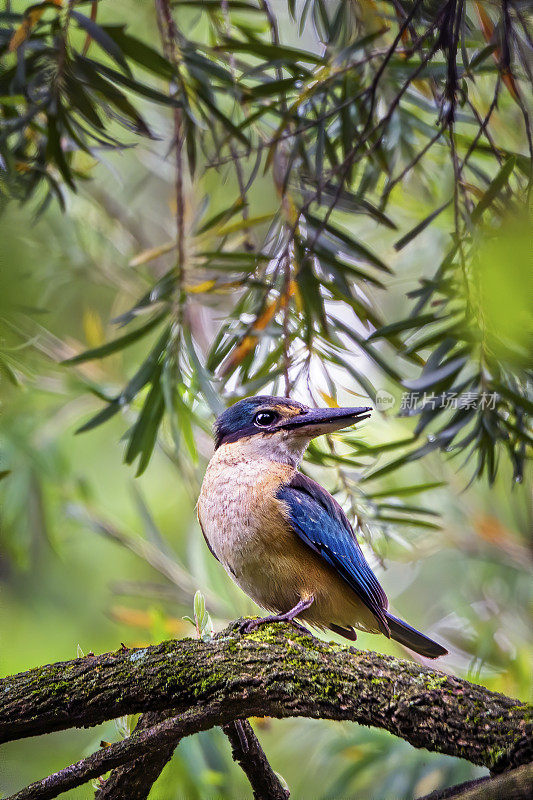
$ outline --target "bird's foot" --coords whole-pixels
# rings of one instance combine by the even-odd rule
[[[281,616],[283,615],[273,615],[262,618],[243,620],[239,627],[239,632],[243,635],[251,633],[258,629],[260,626],[271,623],[280,622],[288,623],[306,635],[312,636],[311,632],[303,625],[293,620]]]
[[[296,606],[289,611],[283,614],[271,615],[265,617],[243,621],[240,626],[240,634],[246,634],[255,631],[259,626],[275,622],[288,623],[292,625],[307,636],[313,636],[306,627],[295,621],[295,617],[310,607],[313,602],[313,596],[299,601]]]

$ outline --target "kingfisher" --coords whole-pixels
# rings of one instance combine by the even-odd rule
[[[206,470],[197,506],[199,522],[209,550],[240,588],[271,615],[246,621],[242,630],[247,633],[268,622],[288,622],[299,626],[304,622],[322,630],[328,629],[352,641],[356,640],[356,629],[386,635],[428,659],[447,654],[445,648],[389,612],[387,596],[366,561],[351,525],[341,506],[320,484],[301,473],[298,468],[307,446],[315,437],[343,429],[368,418],[372,409],[368,407],[344,408],[312,408],[286,397],[254,396],[239,401],[219,415],[214,426],[215,450]]]

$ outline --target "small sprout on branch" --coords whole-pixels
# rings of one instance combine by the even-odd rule
[[[193,606],[194,612],[194,620],[189,615],[182,618],[195,626],[197,637],[203,641],[208,641],[214,636],[214,629],[211,618],[206,609],[205,598],[201,591],[197,590],[194,596]]]

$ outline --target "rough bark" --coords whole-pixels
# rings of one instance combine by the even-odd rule
[[[157,779],[179,743],[179,736],[160,744],[156,747],[147,747],[143,756],[116,768],[95,795],[95,800],[147,800],[153,784]],[[233,759],[240,765],[250,782],[255,800],[286,800],[289,795],[283,788],[278,778],[272,769],[260,744],[248,720],[236,720],[223,726],[223,730],[231,743]],[[135,729],[137,733],[169,718],[171,715],[156,712],[142,715]]]
[[[436,791],[418,800],[529,800],[533,795],[533,762],[510,771],[492,778],[490,776],[467,782],[442,791]]]
[[[151,753],[165,748],[171,744],[175,745],[180,738],[212,727],[217,724],[219,713],[218,703],[214,702],[205,707],[199,713],[185,712],[178,718],[174,717],[166,719],[123,740],[104,747],[90,756],[77,762],[54,774],[34,783],[8,798],[6,800],[51,800],[67,790],[74,788],[119,766],[137,760],[141,761]],[[146,786],[150,786],[147,775]]]
[[[157,747],[148,747],[141,757],[133,760],[129,759],[112,771],[111,775],[102,785],[95,794],[95,800],[146,800],[153,785],[172,756],[175,749],[179,742],[179,737],[174,736],[165,741],[161,741]],[[154,712],[149,712],[142,715],[135,729],[136,734],[165,720],[169,717],[168,713]]]
[[[254,800],[287,800],[289,792],[284,789],[279,779],[271,767],[259,742],[248,720],[237,720],[222,727],[231,744],[233,759],[239,764],[246,775],[252,788]]]
[[[296,632],[291,626],[271,625],[244,637],[237,634],[237,623],[209,642],[191,640],[169,641],[156,646],[57,663],[0,680],[0,742],[78,726],[91,726],[128,713],[171,710],[175,715],[192,714],[198,730],[254,715],[280,717],[302,716],[352,721],[383,728],[416,746],[466,759],[492,769],[503,763],[509,768],[531,760],[531,707],[511,698],[411,662],[327,644]],[[217,707],[217,713],[207,717],[206,709]]]

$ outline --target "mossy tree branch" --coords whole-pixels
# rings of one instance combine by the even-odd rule
[[[120,754],[120,763],[107,780],[102,783],[95,796],[95,800],[147,800],[152,786],[171,757],[183,734],[181,720],[169,721],[172,714],[168,712],[150,712],[142,715],[135,729],[132,741],[135,742],[136,736],[146,729],[150,729],[143,753],[140,758],[128,758],[123,749]],[[234,760],[239,763],[250,782],[255,800],[287,800],[288,795],[269,763],[261,746],[248,720],[236,720],[223,725],[223,730],[230,742]],[[31,800],[31,796],[22,795],[11,800]],[[96,766],[93,761],[89,766],[94,770]],[[165,727],[158,724],[165,722]],[[86,764],[82,770],[88,769]]]
[[[239,764],[249,780],[253,793],[254,800],[286,800],[290,795],[283,787],[279,778],[273,770],[248,720],[237,720],[222,727],[228,739],[231,745],[233,759]]]
[[[114,769],[108,779],[104,781],[95,794],[95,800],[147,800],[153,784],[158,778],[165,766],[172,757],[174,751],[181,738],[176,734],[169,737],[166,742],[159,741],[156,747],[147,746],[140,758],[129,758]],[[135,728],[134,735],[146,729],[152,728],[158,723],[166,721],[172,715],[168,712],[148,712],[141,715]]]
[[[494,770],[531,762],[531,706],[438,671],[392,657],[331,645],[298,633],[290,626],[272,625],[246,636],[240,636],[235,623],[210,641],[181,640],[130,651],[120,651],[53,664],[0,680],[0,742],[81,726],[92,726],[128,713],[171,711],[173,717],[119,743],[130,752],[117,748],[115,765],[138,758],[140,742],[167,742],[214,726],[255,715],[283,718],[299,716],[352,721],[385,729],[418,747],[463,758]]]
[[[531,800],[533,784],[533,763],[529,763],[494,777],[489,776],[457,785],[441,791],[436,791],[418,800]]]

